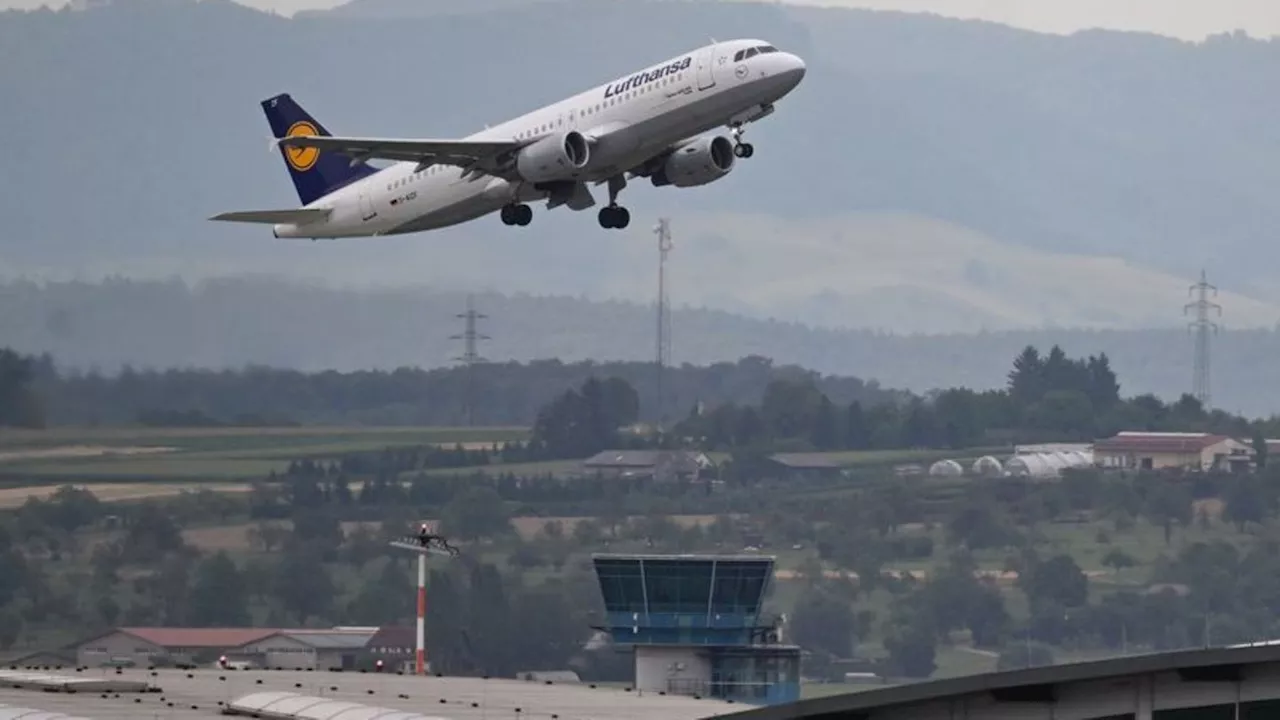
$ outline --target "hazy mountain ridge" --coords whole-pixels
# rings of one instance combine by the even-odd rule
[[[312,370],[443,366],[461,353],[460,343],[447,339],[463,330],[456,316],[466,305],[462,294],[428,290],[360,291],[307,286],[271,278],[239,278],[199,284],[114,280],[103,283],[0,283],[0,343],[25,352],[51,352],[62,366],[114,371],[126,362],[138,367],[234,367],[257,364]],[[1129,395],[1149,391],[1172,399],[1190,387],[1192,343],[1183,327],[1140,331],[1049,330],[951,335],[900,336],[872,331],[835,331],[685,307],[673,312],[673,357],[676,363],[704,364],[756,354],[831,374],[850,375],[917,392],[957,385],[981,388],[1003,386],[1012,359],[1027,343],[1046,348],[1058,342],[1071,357],[1107,352]],[[495,361],[559,358],[565,360],[645,360],[653,356],[653,307],[619,302],[589,302],[571,297],[477,295],[477,308],[489,316],[479,328],[493,339],[480,343],[480,354]],[[1227,331],[1214,341],[1213,387],[1216,406],[1254,416],[1280,412],[1279,330]]]
[[[933,330],[966,319],[994,327],[1040,322],[1134,325],[1159,316],[1130,313],[1134,291],[1112,294],[1113,286],[1141,283],[1151,269],[1191,279],[1204,264],[1218,284],[1269,304],[1280,301],[1280,247],[1269,238],[1280,217],[1269,190],[1280,185],[1280,96],[1259,92],[1280,70],[1280,43],[1224,37],[1199,45],[1136,34],[1084,33],[1064,39],[982,23],[878,12],[664,0],[499,2],[502,12],[477,9],[448,19],[398,16],[393,2],[361,15],[365,2],[289,20],[217,0],[195,3],[122,0],[87,12],[0,13],[0,94],[11,108],[0,144],[15,171],[0,176],[0,210],[8,220],[0,242],[0,268],[11,271],[178,273],[191,277],[254,270],[348,279],[349,274],[447,286],[608,296],[647,280],[652,272],[630,273],[636,246],[652,249],[647,226],[660,212],[688,225],[707,217],[759,212],[815,227],[859,213],[895,213],[945,223],[998,244],[1042,253],[1117,256],[1136,271],[1091,289],[1092,304],[1027,314],[1027,308],[1059,306],[1054,293],[1024,288],[1020,303],[986,299],[980,283],[942,291],[923,282],[899,282],[897,330]],[[203,220],[218,210],[297,204],[278,155],[269,151],[258,99],[289,90],[335,131],[372,134],[461,135],[631,69],[637,63],[704,42],[708,36],[763,35],[809,58],[810,77],[773,118],[750,131],[757,155],[726,181],[688,192],[635,186],[624,197],[637,219],[628,233],[602,233],[589,214],[539,213],[532,227],[513,232],[493,220],[426,236],[317,245],[274,241],[257,228],[228,227]],[[724,306],[791,315],[825,307],[831,294],[860,298],[877,291],[873,283],[788,295],[784,302],[721,271],[683,297],[724,298]],[[748,223],[738,223],[729,240],[757,252],[771,243],[787,256],[790,283],[831,271],[826,251],[802,255]],[[573,42],[548,41],[563,36],[562,17],[574,17]],[[932,257],[946,250],[941,238],[919,252]],[[912,260],[905,258],[891,272],[909,277]],[[989,264],[989,258],[969,255],[955,262]],[[1147,304],[1168,302],[1159,288]],[[510,71],[532,67],[529,80]],[[821,248],[822,231],[806,240]]]

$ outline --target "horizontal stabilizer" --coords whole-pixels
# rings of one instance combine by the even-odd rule
[[[301,208],[297,209],[246,211],[227,212],[211,217],[210,220],[253,223],[270,224],[294,224],[301,225],[322,220],[329,216],[332,211],[328,208]]]

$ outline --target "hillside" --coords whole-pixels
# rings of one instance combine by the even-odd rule
[[[1053,37],[990,24],[881,12],[666,0],[492,0],[440,21],[443,4],[367,0],[289,20],[222,1],[119,0],[82,12],[0,13],[0,95],[7,101],[1,150],[11,171],[0,176],[0,273],[94,277],[106,272],[198,278],[250,270],[343,282],[432,285],[444,289],[639,298],[651,295],[650,222],[660,214],[672,216],[681,254],[718,224],[720,262],[751,256],[758,267],[744,275],[704,264],[678,288],[687,302],[833,325],[892,328],[904,332],[1083,324],[1128,328],[1175,321],[1185,287],[1203,265],[1218,284],[1240,295],[1225,298],[1233,327],[1269,326],[1280,313],[1280,248],[1270,236],[1280,217],[1270,189],[1280,185],[1280,98],[1261,92],[1280,70],[1280,45],[1230,36],[1198,45],[1144,35],[1103,32]],[[337,131],[381,135],[462,135],[704,40],[709,36],[763,35],[809,59],[810,76],[776,116],[751,131],[758,154],[720,184],[684,192],[636,185],[625,197],[638,221],[624,234],[601,234],[593,218],[562,212],[539,214],[531,227],[516,232],[494,221],[412,238],[320,244],[274,241],[255,228],[227,227],[203,219],[225,209],[297,204],[278,156],[267,151],[268,132],[256,101],[286,89]],[[903,218],[893,243],[867,240],[885,215]],[[916,272],[923,257],[945,265],[950,278]],[[511,74],[519,66],[539,69],[536,83]],[[573,17],[573,42],[564,42],[564,17]],[[872,296],[888,307],[855,312]]]
[[[236,367],[251,363],[309,370],[448,366],[463,348],[447,338],[463,330],[456,315],[466,307],[464,295],[432,289],[362,290],[297,284],[278,278],[225,278],[193,286],[178,282],[112,280],[107,283],[0,283],[0,335],[4,344],[26,352],[51,352],[61,365],[113,372],[125,363],[147,367]],[[1123,382],[1125,395],[1153,392],[1173,400],[1191,385],[1191,339],[1182,327],[1138,331],[1065,329],[903,336],[868,330],[829,330],[684,306],[673,313],[673,357],[676,363],[708,364],[756,354],[827,373],[876,380],[881,386],[921,391],[960,385],[980,388],[1004,386],[1011,358],[1029,343],[1043,348],[1058,343],[1073,357],[1106,352]],[[621,302],[594,302],[567,296],[480,293],[474,302],[488,316],[479,329],[493,339],[480,343],[480,352],[494,362],[558,357],[563,361],[648,360],[653,354],[653,307]],[[1256,416],[1280,411],[1280,365],[1280,331],[1232,329],[1215,340],[1213,374],[1215,406]]]

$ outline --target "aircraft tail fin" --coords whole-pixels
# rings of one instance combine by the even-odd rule
[[[346,156],[313,148],[293,148],[280,146],[280,151],[302,204],[306,205],[348,184],[374,174],[378,170],[362,160],[353,162]],[[331,136],[330,132],[286,93],[264,100],[261,104],[275,138],[302,135]]]

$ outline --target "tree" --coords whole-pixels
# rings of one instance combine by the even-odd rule
[[[458,494],[440,510],[439,532],[449,537],[464,540],[472,540],[503,535],[509,533],[511,529],[508,512],[501,497],[492,487],[472,485]]]
[[[1192,519],[1192,498],[1188,489],[1182,483],[1171,483],[1162,478],[1153,478],[1146,481],[1147,492],[1142,513],[1154,524],[1161,526],[1164,531],[1164,538],[1166,545],[1171,544],[1173,523],[1177,522],[1185,526],[1189,525]]]
[[[413,580],[400,562],[393,560],[385,560],[375,581],[361,583],[359,591],[347,607],[346,619],[351,622],[370,626],[393,625],[407,620],[414,615],[415,607],[410,590]]]
[[[322,618],[331,610],[337,589],[328,571],[321,561],[320,553],[301,545],[294,545],[287,548],[277,567],[273,581],[274,596],[279,599],[282,609],[304,625],[310,618]]]
[[[1089,378],[1089,388],[1088,393],[1093,407],[1101,411],[1108,411],[1120,402],[1120,387],[1116,375],[1109,365],[1109,359],[1105,352],[1096,357],[1090,356],[1087,362],[1087,367]]]
[[[153,564],[166,554],[175,551],[184,551],[186,547],[180,529],[168,511],[156,503],[149,502],[141,505],[127,522],[127,528],[122,547],[123,558],[128,562],[143,564]]]
[[[832,658],[841,659],[852,657],[855,642],[854,616],[851,606],[846,602],[824,591],[817,585],[810,583],[796,603],[790,622],[790,631],[795,642],[809,651],[824,653]]]
[[[811,437],[814,447],[821,451],[829,451],[837,448],[840,440],[835,406],[826,395],[822,395],[815,416]]]
[[[35,370],[34,362],[31,358],[22,356],[7,348],[0,348],[0,426],[6,426],[28,428],[43,428],[45,424],[44,407],[33,386]]]
[[[871,434],[867,426],[867,421],[860,402],[853,400],[846,409],[844,429],[844,447],[851,450],[860,450],[869,448]]]
[[[1014,400],[1025,406],[1038,401],[1043,395],[1046,390],[1044,361],[1035,347],[1028,345],[1023,350],[1014,360],[1013,367],[1008,377],[1008,387],[1009,393]]]
[[[1058,555],[1048,560],[1032,564],[1019,578],[1019,584],[1033,607],[1050,601],[1066,608],[1073,608],[1085,605],[1088,598],[1088,578],[1070,555]]]
[[[1113,548],[1102,558],[1101,562],[1103,566],[1112,568],[1118,573],[1126,568],[1133,567],[1136,563],[1135,559],[1123,550],[1119,548]]]
[[[761,405],[761,414],[767,427],[774,438],[788,439],[808,436],[810,428],[813,428],[822,396],[810,378],[802,380],[781,379],[770,382],[765,390]]]
[[[190,596],[188,618],[190,624],[197,627],[225,627],[246,626],[251,624],[248,608],[248,592],[244,578],[225,551],[220,551],[204,559],[196,567]]]
[[[898,628],[884,639],[884,646],[888,654],[888,664],[894,674],[903,677],[919,679],[931,676],[936,669],[936,638],[930,630],[924,627],[907,627]]]
[[[1236,524],[1238,531],[1242,533],[1248,523],[1263,523],[1269,513],[1270,502],[1262,482],[1256,475],[1251,474],[1234,479],[1227,488],[1223,512],[1223,518]]]

